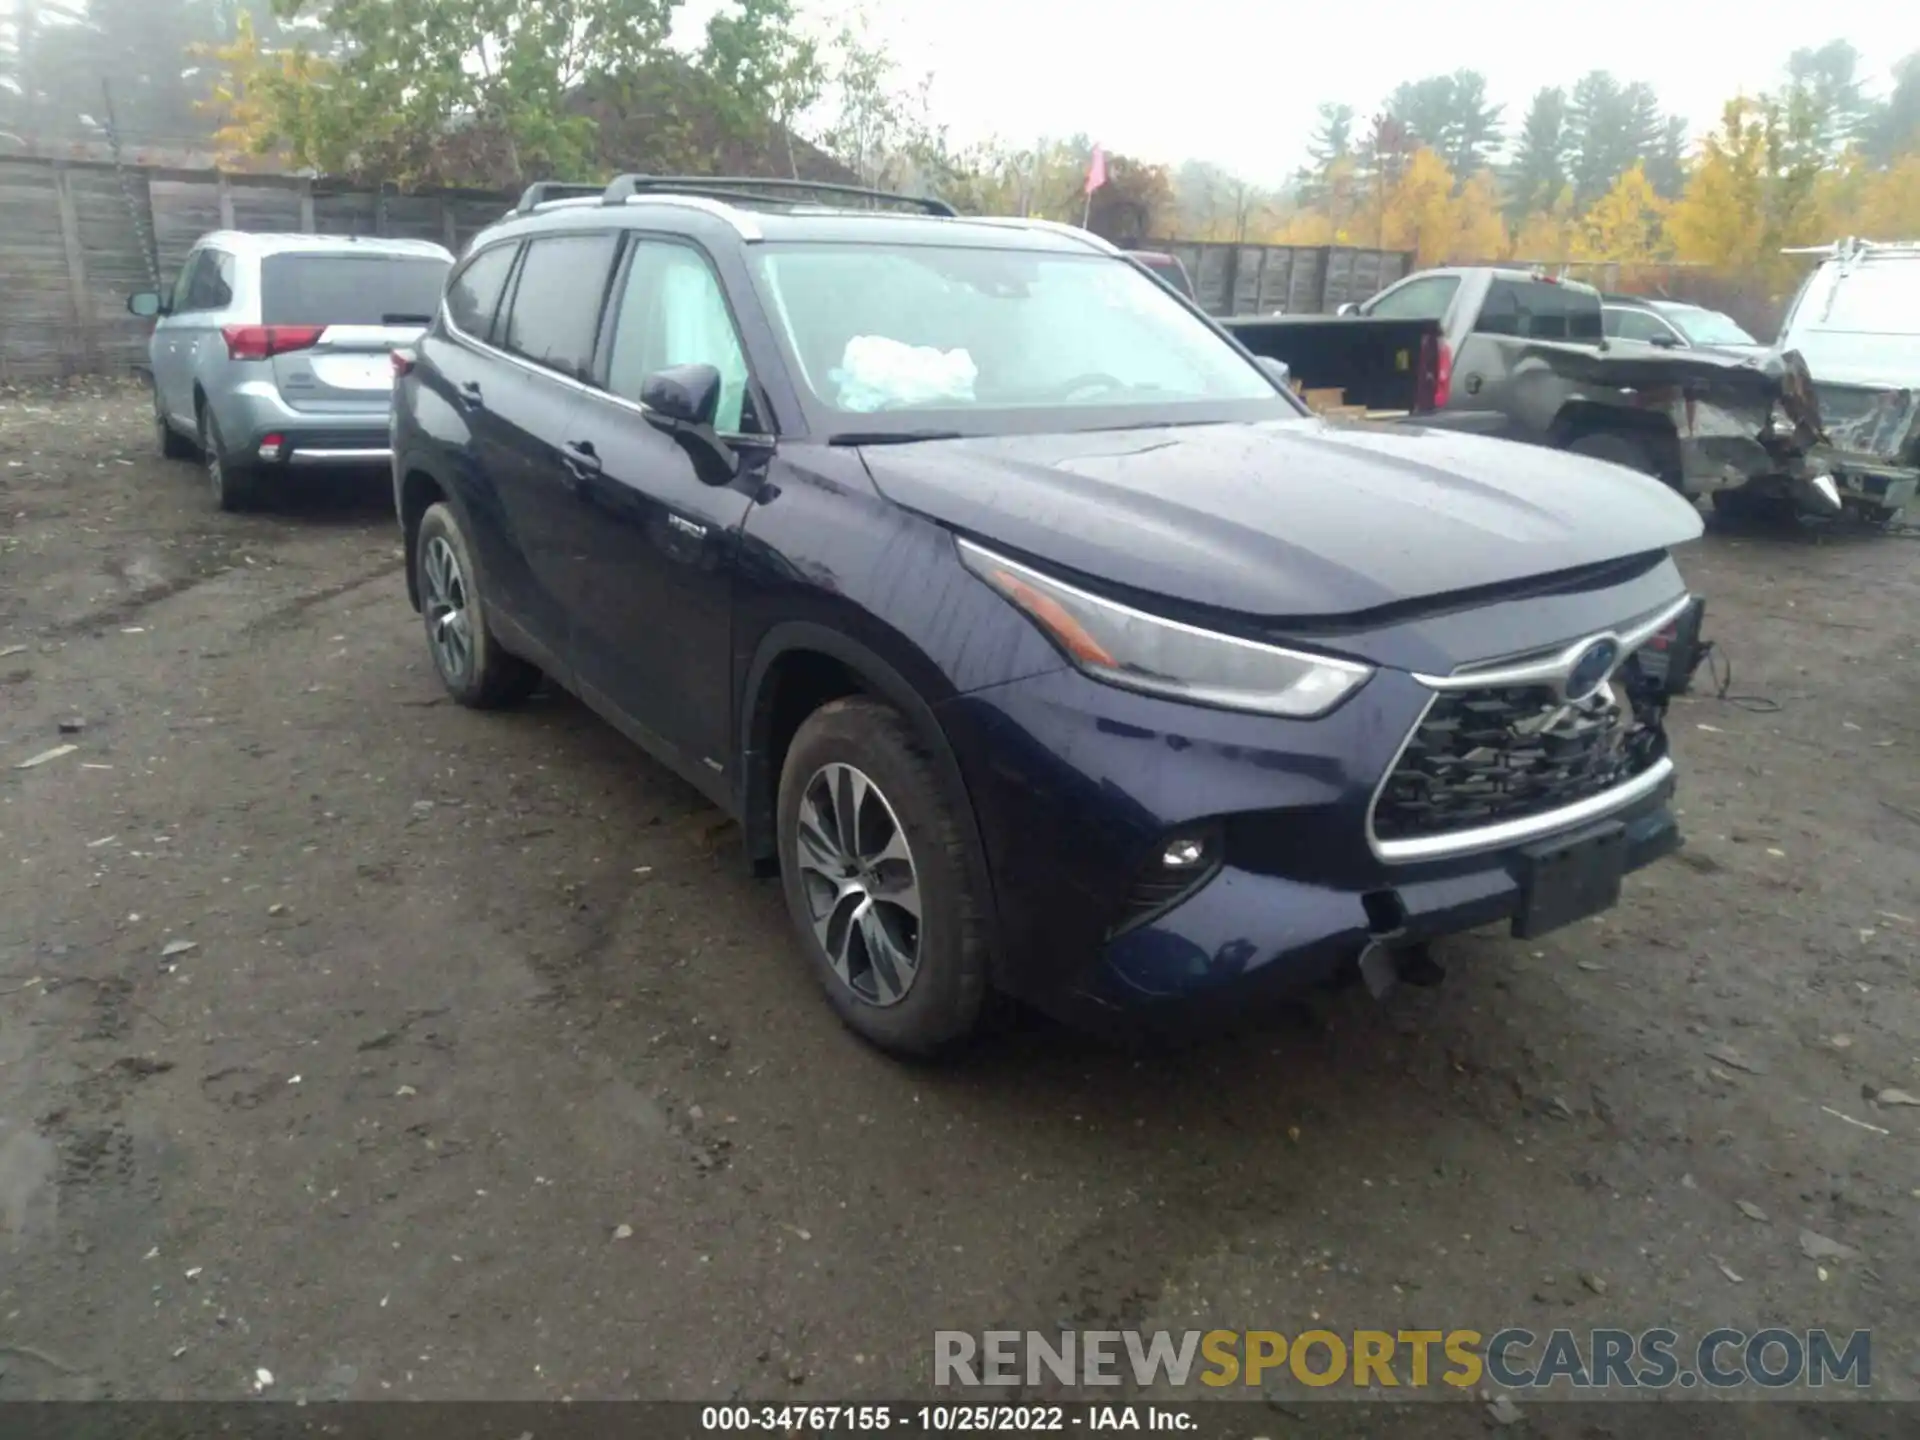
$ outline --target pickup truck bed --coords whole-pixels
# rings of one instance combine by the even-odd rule
[[[1252,354],[1285,362],[1297,390],[1313,404],[1316,393],[1340,395],[1335,417],[1404,422],[1491,435],[1501,430],[1505,418],[1492,411],[1436,409],[1433,402],[1438,388],[1442,333],[1439,321],[1317,316],[1235,317],[1219,321]]]

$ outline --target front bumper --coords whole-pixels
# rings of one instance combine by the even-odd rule
[[[1675,782],[1664,760],[1646,784],[1622,786],[1609,801],[1469,854],[1384,859],[1368,841],[1373,792],[1432,696],[1410,674],[1383,670],[1335,713],[1315,721],[1288,721],[1181,705],[1104,686],[1070,670],[1045,674],[949,700],[940,715],[961,764],[987,853],[1001,925],[1000,986],[1064,1018],[1101,1029],[1199,1028],[1340,978],[1372,941],[1411,945],[1520,916],[1526,907],[1529,847],[1598,825],[1622,825],[1623,871],[1636,870],[1678,848],[1681,840],[1668,804]],[[1162,911],[1127,910],[1143,861],[1182,831],[1207,831],[1218,849],[1207,878]]]
[[[1462,863],[1413,868],[1391,885],[1363,888],[1319,885],[1227,867],[1179,907],[1108,942],[1085,990],[1072,999],[1083,1013],[1156,1028],[1205,1027],[1340,977],[1374,941],[1399,949],[1507,921],[1518,929],[1526,900],[1526,853],[1517,848],[1474,856]],[[1676,851],[1682,840],[1668,803],[1674,784],[1669,777],[1649,796],[1604,818],[1624,825],[1624,871],[1630,873]],[[1383,915],[1396,922],[1382,929]]]

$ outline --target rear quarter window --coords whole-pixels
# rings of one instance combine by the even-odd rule
[[[519,245],[507,243],[494,246],[473,256],[453,278],[447,289],[446,301],[449,318],[454,326],[464,334],[483,341],[491,340],[496,313]]]
[[[315,325],[368,325],[426,323],[437,310],[450,263],[431,256],[287,254],[266,257],[262,262],[262,321],[268,324]]]
[[[1602,309],[1598,296],[1588,291],[1543,281],[1522,281],[1499,279],[1493,280],[1474,326],[1476,333],[1512,336],[1524,339],[1593,342],[1603,339]],[[1627,333],[1631,333],[1631,317],[1622,317]]]

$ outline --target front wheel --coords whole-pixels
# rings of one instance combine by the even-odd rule
[[[898,710],[862,696],[830,702],[800,725],[782,767],[777,820],[783,885],[788,908],[817,978],[841,1020],[868,1042],[897,1054],[928,1058],[953,1048],[975,1032],[987,990],[987,930],[982,899],[974,893],[961,828],[925,747]]]
[[[477,709],[503,708],[525,699],[540,680],[537,668],[502,648],[490,629],[469,544],[452,509],[444,503],[435,503],[423,515],[416,540],[416,563],[427,642],[434,665],[448,693],[460,704]]]

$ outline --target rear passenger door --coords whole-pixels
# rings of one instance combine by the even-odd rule
[[[569,419],[570,461],[574,467],[569,547],[579,562],[585,595],[575,614],[572,659],[583,697],[600,709],[616,711],[641,740],[711,792],[732,775],[731,619],[739,529],[751,503],[754,461],[766,448],[742,449],[747,474],[730,484],[703,480],[686,445],[652,425],[638,403],[644,377],[668,366],[709,363],[719,369],[724,385],[714,428],[723,436],[760,432],[744,350],[721,283],[708,257],[691,243],[634,235],[617,285],[602,346],[604,391],[587,398]]]
[[[510,292],[492,329],[497,358],[454,385],[454,401],[466,411],[478,464],[485,475],[494,513],[474,520],[479,528],[493,527],[480,562],[498,598],[540,645],[564,657],[573,613],[581,599],[580,579],[563,537],[574,502],[562,450],[591,371],[600,321],[618,243],[617,234],[540,235],[526,242]]]

